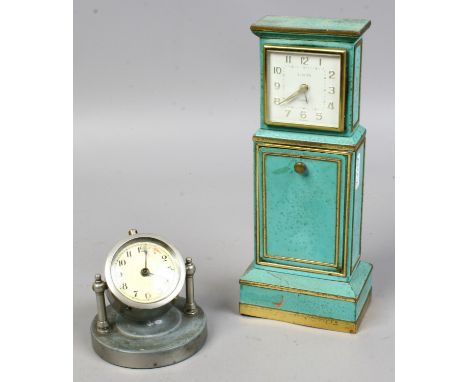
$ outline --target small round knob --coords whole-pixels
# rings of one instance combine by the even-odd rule
[[[295,172],[299,174],[303,174],[305,173],[307,169],[306,165],[302,162],[297,162],[294,166],[294,168]]]
[[[130,236],[138,234],[138,231],[135,229],[130,229],[128,232],[128,233]]]
[[[94,291],[97,293],[102,293],[107,289],[107,285],[102,279],[100,274],[96,274],[95,276],[95,280],[92,286],[93,291]]]
[[[192,258],[188,257],[187,256],[185,264],[186,266],[186,274],[189,276],[193,276],[195,272],[196,269],[194,264],[193,263]]]

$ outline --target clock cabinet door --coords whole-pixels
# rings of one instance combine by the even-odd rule
[[[345,210],[346,169],[347,157],[343,155],[269,147],[257,147],[256,153],[257,165],[256,171],[257,217],[257,262],[267,265],[317,273],[338,274],[343,270],[343,241]]]

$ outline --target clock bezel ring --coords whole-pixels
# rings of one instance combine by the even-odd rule
[[[159,308],[169,303],[175,298],[176,298],[182,289],[185,282],[186,273],[185,268],[185,262],[182,256],[175,246],[163,238],[155,235],[141,233],[143,234],[135,234],[116,243],[107,256],[104,270],[105,278],[109,289],[113,296],[122,303],[132,308],[145,310]],[[148,241],[155,242],[173,254],[179,269],[178,271],[179,277],[178,281],[172,292],[162,299],[149,303],[137,302],[130,299],[119,291],[112,278],[111,269],[112,261],[122,248],[132,242],[143,242],[146,238]]]

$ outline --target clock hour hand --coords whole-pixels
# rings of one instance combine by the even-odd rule
[[[308,103],[308,100],[306,94],[309,89],[309,86],[306,84],[301,84],[299,87],[299,89],[286,98],[277,105],[280,105],[289,103],[299,96],[299,95],[304,94],[306,98],[306,102]]]
[[[148,276],[158,276],[156,277],[164,279],[167,282],[169,282],[169,279],[165,277],[160,274],[156,274],[149,272],[148,271]]]
[[[164,279],[167,284],[169,282],[169,279],[166,277],[165,277],[159,273],[155,274],[156,273],[152,273],[149,269],[143,274],[142,272],[142,275],[146,277],[151,276],[155,276],[161,279]]]

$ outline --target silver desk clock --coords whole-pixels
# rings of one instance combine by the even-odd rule
[[[155,235],[139,234],[136,230],[131,229],[127,238],[117,243],[109,253],[105,266],[105,282],[98,273],[92,286],[96,295],[97,313],[91,325],[91,332],[93,348],[100,357],[113,364],[131,368],[154,368],[170,365],[181,361],[193,355],[203,346],[207,335],[206,317],[202,309],[195,304],[193,278],[196,269],[190,257],[184,260],[176,248]],[[186,281],[186,299],[177,296]],[[110,304],[106,309],[105,291]]]

